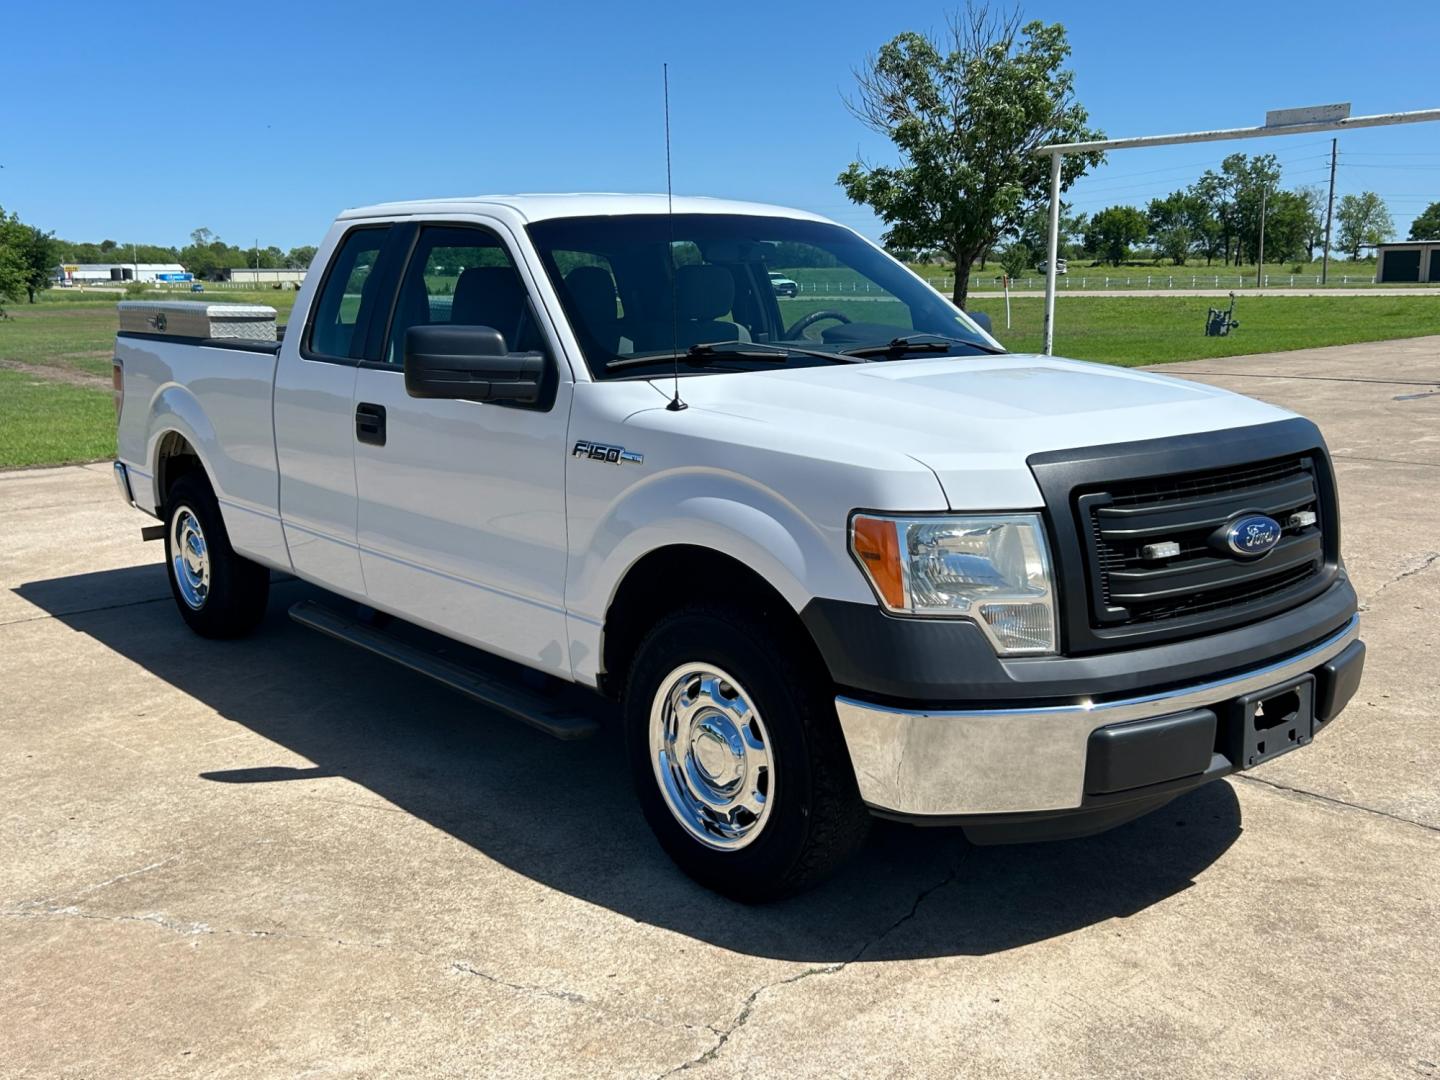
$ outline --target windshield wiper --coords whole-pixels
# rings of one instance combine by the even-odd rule
[[[856,346],[841,351],[852,357],[895,356],[916,352],[949,352],[952,347],[959,345],[997,356],[1005,351],[975,340],[953,338],[932,334],[921,334],[896,337],[887,343]]]
[[[610,370],[659,362],[672,362],[677,359],[688,364],[703,365],[706,361],[718,359],[776,363],[782,363],[791,356],[802,355],[820,358],[835,363],[863,363],[862,357],[845,352],[830,352],[789,345],[755,342],[728,341],[697,344],[677,353],[658,353],[641,356],[619,357],[606,363],[606,369]]]

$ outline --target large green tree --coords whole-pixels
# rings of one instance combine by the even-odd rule
[[[1148,233],[1148,222],[1145,214],[1133,206],[1113,206],[1105,209],[1091,216],[1084,235],[1084,243],[1087,250],[1100,260],[1118,266],[1128,258],[1130,245],[1143,241]]]
[[[1088,127],[1088,113],[1074,100],[1073,73],[1064,67],[1070,48],[1063,25],[1023,21],[1018,8],[1003,15],[973,4],[952,15],[942,38],[909,31],[892,39],[857,70],[858,93],[846,103],[862,124],[893,141],[901,162],[893,167],[854,161],[838,178],[851,200],[870,206],[886,225],[885,242],[894,246],[944,251],[956,264],[954,303],[965,306],[972,263],[1006,234],[1018,230],[1025,216],[1048,199],[1050,160],[1033,152],[1047,143],[1091,140],[1103,136]],[[1096,153],[1065,157],[1060,181],[1065,189],[1103,157]]]
[[[1358,258],[1362,247],[1371,246],[1388,241],[1394,232],[1393,223],[1385,203],[1376,193],[1367,191],[1358,195],[1348,194],[1341,198],[1336,209],[1336,220],[1338,224],[1338,247],[1352,259]]]
[[[1418,216],[1413,220],[1409,230],[1408,239],[1413,240],[1429,240],[1440,239],[1440,201],[1432,203]]]
[[[52,235],[22,222],[16,213],[7,213],[0,207],[0,318],[5,317],[4,302],[17,302],[25,294],[30,303],[35,303],[36,294],[49,286],[57,263],[55,242]]]

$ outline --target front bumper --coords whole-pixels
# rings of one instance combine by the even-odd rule
[[[1248,696],[1312,674],[1314,731],[1329,723],[1354,693],[1364,661],[1357,614],[1310,647],[1226,677],[1114,700],[1028,707],[908,709],[841,696],[835,702],[863,800],[880,814],[934,823],[1002,823],[1010,815],[1054,816],[1057,811],[1091,812],[1136,803],[1140,814],[1189,787],[1248,765],[1231,759],[1225,730],[1236,707]],[[1126,820],[1108,811],[1100,828]],[[1141,780],[1126,794],[1126,777]]]

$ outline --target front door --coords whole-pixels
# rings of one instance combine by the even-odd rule
[[[563,601],[567,554],[564,497],[565,443],[572,383],[539,326],[523,280],[499,232],[479,226],[434,223],[420,228],[402,280],[381,361],[360,365],[355,386],[355,413],[371,415],[379,431],[355,442],[355,467],[359,500],[358,536],[361,565],[371,603],[442,633],[568,678],[570,673]],[[511,351],[544,350],[550,357],[545,393],[535,407],[408,397],[402,368],[405,333],[412,326],[439,323],[490,326],[503,334]]]

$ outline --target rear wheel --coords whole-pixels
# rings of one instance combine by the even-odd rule
[[[268,596],[269,570],[234,553],[215,497],[204,475],[197,472],[184,475],[172,486],[165,509],[165,555],[171,590],[182,618],[196,633],[209,638],[232,638],[251,632],[264,616]]]
[[[827,685],[800,648],[748,613],[697,606],[663,618],[641,643],[630,672],[625,703],[628,752],[641,807],[663,848],[685,872],[707,887],[744,902],[758,902],[782,897],[812,886],[844,861],[862,843],[871,820],[859,797]]]

